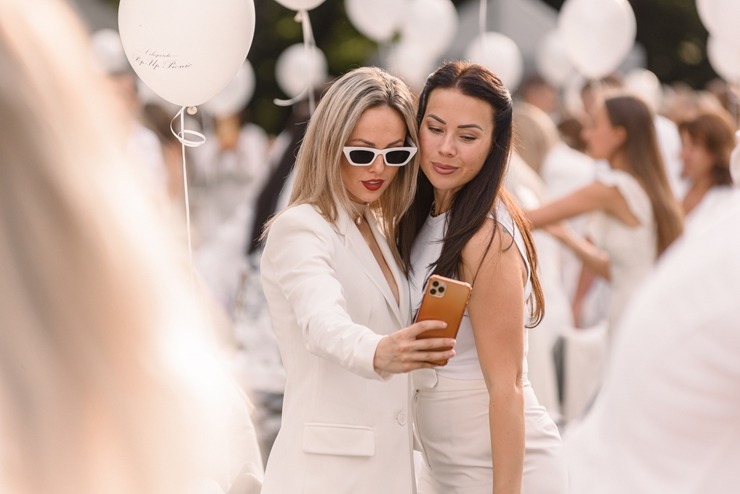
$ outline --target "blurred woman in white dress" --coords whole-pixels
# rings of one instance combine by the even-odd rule
[[[594,159],[606,159],[610,167],[597,170],[596,181],[565,196],[526,213],[534,228],[546,227],[579,257],[587,267],[611,283],[611,292],[607,317],[610,339],[612,338],[620,317],[635,290],[652,267],[657,257],[681,234],[683,227],[683,213],[671,190],[658,146],[652,114],[647,105],[637,97],[624,93],[613,93],[602,99],[594,111],[591,123],[584,130],[584,137],[588,144],[589,153]],[[586,213],[593,213],[589,221],[588,230],[591,242],[562,226],[559,222]]]
[[[703,111],[691,119],[680,123],[679,128],[682,142],[681,159],[683,163],[682,177],[688,180],[689,187],[682,200],[682,206],[686,215],[687,227],[697,218],[713,214],[717,208],[721,208],[728,195],[732,193],[733,181],[730,171],[730,156],[735,144],[735,127],[729,114],[721,108]]]

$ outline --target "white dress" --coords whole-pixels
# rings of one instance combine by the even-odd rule
[[[653,267],[656,258],[657,246],[657,233],[650,198],[636,179],[627,172],[605,167],[597,172],[596,180],[609,186],[616,187],[627,203],[631,212],[641,223],[636,226],[628,226],[613,216],[601,211],[593,213],[588,225],[589,235],[596,246],[608,253],[610,262],[611,292],[607,316],[609,332],[609,340],[613,339],[615,329],[623,312],[635,291]]]
[[[426,369],[411,373],[416,390],[414,402],[415,424],[415,436],[423,461],[419,478],[419,494],[442,493],[488,494],[492,492],[493,479],[488,411],[489,398],[477,354],[469,315],[466,310],[457,338],[456,356],[444,367],[433,370]],[[567,492],[567,475],[558,429],[545,408],[539,404],[527,377],[526,346],[526,332],[522,380],[525,414],[525,456],[522,492],[535,494],[562,493]],[[412,309],[418,308],[425,279],[429,273],[429,264],[437,260],[441,251],[447,214],[428,218],[415,242],[411,257],[413,271],[410,281]],[[516,245],[526,263],[526,256],[522,237],[505,208],[499,206],[496,215],[501,226],[515,238]],[[525,297],[531,293],[531,285],[527,283]],[[526,310],[525,306],[511,310]]]

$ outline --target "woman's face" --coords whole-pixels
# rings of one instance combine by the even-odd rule
[[[687,131],[681,131],[681,138],[682,145],[681,154],[681,159],[683,163],[683,168],[681,174],[682,177],[687,179],[693,183],[708,175],[713,167],[714,157],[706,148],[702,143],[695,139]]]
[[[622,127],[617,127],[613,126],[608,116],[607,110],[605,105],[601,104],[594,111],[592,117],[582,131],[582,136],[587,144],[589,155],[595,159],[601,159],[610,160],[616,152],[624,143],[626,136],[626,130]]]
[[[361,116],[345,146],[374,148],[379,150],[404,146],[407,133],[407,128],[400,114],[395,110],[387,106],[380,106],[367,109]],[[341,178],[351,200],[360,203],[371,203],[377,200],[388,187],[398,172],[399,167],[387,166],[382,155],[376,155],[374,160],[367,166],[352,166],[343,153],[340,168]]]
[[[429,95],[426,109],[419,132],[421,160],[421,168],[435,189],[439,192],[454,194],[479,173],[491,148],[493,129],[493,108],[484,101],[464,94],[457,89],[439,88],[432,91]]]

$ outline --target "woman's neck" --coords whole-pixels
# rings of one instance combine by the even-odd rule
[[[431,212],[432,216],[437,216],[446,212],[450,209],[454,193],[451,191],[439,191],[435,188],[434,195],[434,199]]]
[[[363,222],[365,213],[369,203],[365,203],[357,202],[353,200],[349,200],[353,211],[350,211],[350,215],[352,219],[358,226]]]

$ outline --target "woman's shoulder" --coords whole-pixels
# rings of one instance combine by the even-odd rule
[[[268,235],[284,234],[292,232],[298,232],[308,230],[321,230],[325,228],[330,229],[331,227],[329,223],[313,205],[309,204],[300,204],[288,207],[277,214],[270,224]]]

